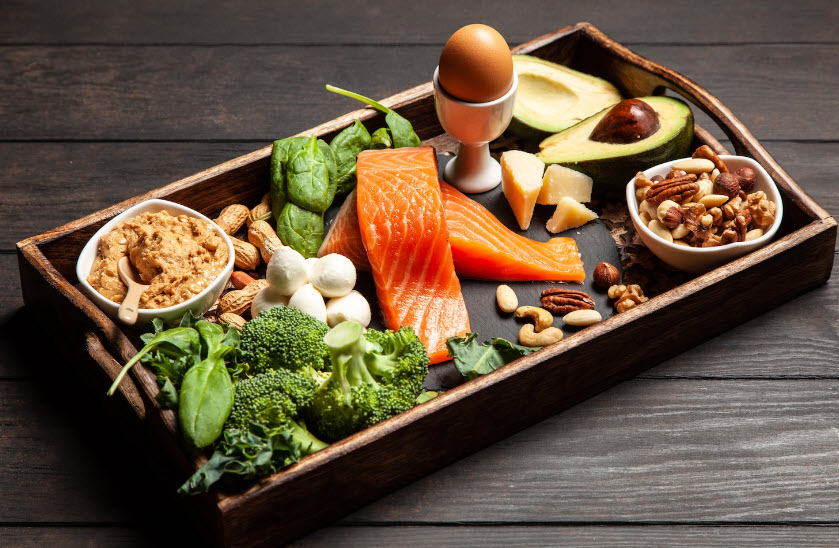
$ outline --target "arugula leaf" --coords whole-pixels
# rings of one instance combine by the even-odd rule
[[[494,338],[481,344],[477,343],[477,333],[468,333],[465,339],[461,337],[451,337],[446,341],[449,349],[449,356],[453,357],[455,366],[462,375],[470,380],[491,372],[516,359],[534,352],[539,349],[514,344],[500,338]]]

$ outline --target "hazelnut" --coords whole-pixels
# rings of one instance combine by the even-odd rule
[[[660,175],[656,175],[650,178],[650,180],[654,182],[659,182],[665,180],[665,177]]]
[[[739,194],[740,188],[737,177],[730,173],[720,173],[715,179],[713,184],[715,193],[725,195],[732,198]]]
[[[596,266],[593,275],[593,280],[594,284],[602,288],[607,288],[620,282],[620,272],[613,264],[602,262]]]
[[[756,183],[756,173],[750,168],[744,167],[738,169],[733,173],[738,182],[740,190],[749,193],[753,191]]]
[[[671,200],[666,200],[658,206],[656,213],[658,220],[666,227],[671,230],[683,222],[684,213],[682,207]]]
[[[687,172],[683,170],[675,169],[671,169],[668,173],[666,177],[666,179],[673,179],[671,178],[682,176],[687,174]]]

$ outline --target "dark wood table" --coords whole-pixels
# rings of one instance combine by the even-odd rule
[[[322,89],[327,82],[381,98],[429,80],[443,43],[454,30],[472,21],[492,24],[514,45],[577,21],[589,21],[633,50],[693,78],[727,104],[802,187],[830,212],[839,211],[839,9],[831,2],[626,2],[622,1],[558,2],[274,2],[142,3],[121,1],[61,2],[0,2],[0,389],[0,545],[34,544],[146,545],[195,540],[195,530],[160,486],[170,480],[144,447],[124,441],[134,436],[118,412],[74,385],[75,367],[22,303],[15,242],[319,124],[359,106]],[[839,539],[839,291],[833,281],[575,407],[408,486],[300,541],[300,545],[397,545],[623,544],[837,545]],[[697,120],[726,143],[705,116]],[[645,344],[655,345],[655,334],[640,335]]]

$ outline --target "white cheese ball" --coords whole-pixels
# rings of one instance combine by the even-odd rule
[[[275,292],[270,285],[259,291],[253,299],[250,311],[251,313],[251,317],[254,318],[261,312],[268,309],[279,306],[284,306],[288,305],[289,300],[288,296],[281,295]]]
[[[355,285],[356,281],[356,270],[349,258],[339,254],[328,254],[321,258],[313,265],[310,281],[321,293],[325,297],[340,297],[348,295]]]
[[[371,309],[369,303],[363,295],[355,290],[344,296],[332,298],[326,303],[326,322],[330,327],[334,327],[343,321],[352,320],[356,321],[366,327],[370,324],[371,318]]]
[[[304,257],[300,253],[288,246],[283,246],[275,251],[267,267],[266,278],[275,294],[289,296],[293,294],[308,281]]]
[[[299,288],[290,298],[288,302],[288,306],[294,307],[304,312],[325,323],[327,319],[325,302],[321,294],[312,284],[308,283]]]
[[[318,261],[318,258],[306,258],[305,261],[305,266],[307,277],[307,282],[311,281],[312,270],[314,266]]]

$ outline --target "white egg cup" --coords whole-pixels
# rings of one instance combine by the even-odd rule
[[[442,88],[439,82],[439,67],[434,71],[433,82],[435,105],[438,118],[444,130],[455,139],[461,143],[456,158],[448,163],[444,170],[444,180],[459,190],[466,193],[479,193],[489,191],[501,183],[501,168],[499,163],[489,155],[489,142],[500,136],[507,128],[512,118],[518,81],[514,70],[511,88],[500,98],[484,103],[470,103],[455,98]]]

